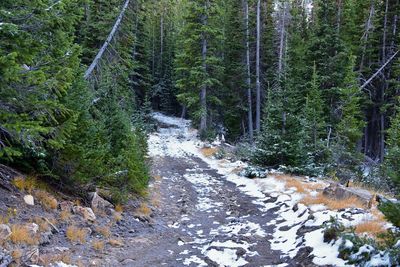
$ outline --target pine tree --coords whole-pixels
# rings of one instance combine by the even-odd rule
[[[398,168],[398,161],[400,154],[400,123],[399,108],[397,108],[397,111],[393,117],[391,121],[391,126],[388,130],[388,137],[387,142],[388,150],[386,155],[385,166],[384,170],[387,176],[388,176],[400,187],[400,168]]]
[[[208,109],[209,105],[220,104],[220,100],[213,94],[213,90],[221,84],[220,80],[222,69],[220,62],[220,58],[217,54],[216,48],[221,38],[220,28],[214,23],[218,16],[219,9],[218,2],[205,1],[188,1],[187,6],[188,13],[185,17],[185,22],[179,38],[179,45],[180,49],[177,54],[175,64],[177,77],[176,84],[181,93],[177,96],[179,101],[190,110],[196,123],[201,126],[202,134],[206,134],[206,130],[207,123],[213,121],[207,116],[211,113]]]
[[[1,85],[0,92],[1,102],[0,115],[2,139],[1,161],[15,161],[26,166],[40,164],[37,168],[46,169],[44,162],[49,155],[49,151],[62,148],[67,142],[70,134],[75,129],[76,115],[59,101],[67,94],[76,76],[76,71],[79,67],[79,47],[73,44],[75,27],[82,13],[78,1],[70,0],[54,5],[48,5],[48,1],[37,0],[26,3],[22,1],[3,1],[0,6],[4,14],[3,21],[0,27],[1,34],[0,79]],[[19,8],[22,4],[23,9]]]
[[[309,90],[306,99],[306,103],[302,115],[302,124],[304,135],[302,138],[302,144],[304,148],[304,166],[310,173],[315,172],[322,174],[321,170],[329,161],[326,143],[327,131],[326,119],[324,109],[324,104],[321,93],[318,73],[314,64],[312,79],[309,83]]]
[[[341,99],[340,104],[341,116],[340,121],[337,126],[337,139],[335,143],[334,154],[334,161],[337,165],[337,172],[340,178],[345,179],[354,178],[355,173],[357,173],[357,166],[360,166],[360,154],[356,148],[357,144],[361,139],[363,134],[362,131],[365,124],[361,107],[362,95],[360,91],[356,74],[354,70],[355,62],[354,56],[351,56],[349,60],[350,64],[346,68],[346,74],[344,82],[345,87],[340,88]]]

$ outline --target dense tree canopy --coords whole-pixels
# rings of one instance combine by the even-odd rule
[[[398,102],[400,65],[399,40],[399,22],[400,4],[397,0],[374,1],[350,0],[346,1],[230,0],[188,0],[134,1],[130,2],[118,31],[106,48],[104,55],[88,79],[82,79],[83,73],[102,46],[118,17],[125,1],[79,0],[64,0],[5,1],[0,4],[0,112],[1,162],[36,171],[59,179],[122,185],[129,181],[129,189],[140,190],[147,182],[147,172],[143,160],[146,149],[145,121],[150,108],[191,118],[206,140],[223,133],[230,142],[248,142],[253,151],[252,158],[259,164],[306,174],[330,174],[344,180],[360,177],[361,165],[386,166],[374,175],[399,179],[395,161],[399,148]]]

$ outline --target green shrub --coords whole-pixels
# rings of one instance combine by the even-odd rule
[[[379,208],[383,213],[387,219],[397,227],[400,227],[400,204],[399,202],[395,203],[390,201],[387,201],[379,205]]]

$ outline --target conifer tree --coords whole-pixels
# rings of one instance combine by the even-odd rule
[[[362,96],[360,90],[356,74],[354,70],[355,62],[354,56],[350,56],[349,60],[350,64],[345,68],[346,72],[344,83],[344,87],[340,88],[340,106],[341,114],[340,121],[337,126],[337,138],[334,149],[334,161],[337,165],[337,172],[340,178],[345,179],[354,178],[354,175],[357,171],[357,166],[359,166],[360,154],[357,150],[356,147],[358,143],[361,139],[363,134],[362,132],[364,125],[363,115],[361,107]]]
[[[222,71],[221,61],[216,51],[217,45],[221,39],[221,35],[220,28],[215,24],[219,10],[218,2],[205,1],[188,1],[187,6],[188,12],[184,19],[184,25],[179,38],[179,45],[180,49],[176,56],[176,73],[177,77],[176,84],[180,91],[178,99],[181,103],[189,109],[198,125],[202,126],[203,134],[206,128],[204,128],[211,119],[206,117],[211,113],[208,109],[209,104],[219,104],[220,100],[213,94],[213,90],[221,84],[220,79]]]

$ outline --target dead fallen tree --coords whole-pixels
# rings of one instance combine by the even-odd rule
[[[118,17],[108,37],[101,48],[93,61],[85,73],[84,76],[85,79],[88,79],[96,67],[97,67],[98,63],[102,57],[107,48],[113,39],[119,27],[124,16],[126,10],[129,4],[130,0],[126,0]]]
[[[378,76],[381,71],[393,60],[400,51],[398,51],[392,55],[381,67],[361,86],[361,89],[363,89],[370,83],[374,80],[376,76]]]

